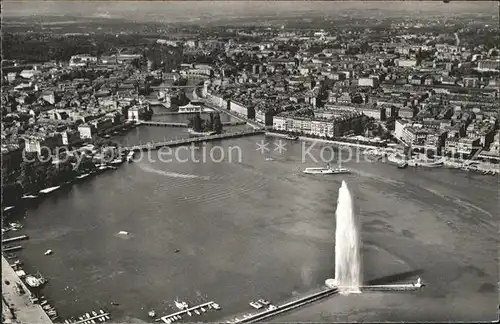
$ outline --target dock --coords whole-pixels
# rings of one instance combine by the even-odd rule
[[[73,324],[78,324],[89,323],[93,320],[98,320],[102,318],[105,321],[109,319],[110,313],[104,312],[105,313],[100,313],[97,315],[93,315],[90,317],[80,316],[84,319],[75,321],[68,321]],[[103,322],[102,320],[101,322]],[[86,318],[83,318],[84,317]]]
[[[21,250],[22,248],[22,246],[18,245],[19,246],[8,247],[4,248],[3,251],[4,252],[8,252],[12,251]]]
[[[22,235],[20,236],[9,238],[2,240],[2,244],[11,242],[20,240],[24,240],[30,238],[26,235]]]
[[[186,315],[189,313],[187,312],[192,312],[195,310],[200,309],[203,307],[208,307],[214,304],[217,304],[213,301],[211,301],[206,303],[191,307],[172,314],[167,315],[155,320],[157,322],[163,321],[165,323],[170,323],[174,320],[171,319],[175,316],[181,316]]]
[[[374,285],[362,286],[360,287],[361,291],[406,291],[419,290],[423,288],[424,286],[420,284],[396,284],[392,285]]]
[[[270,307],[264,311],[247,317],[242,319],[230,321],[233,323],[249,323],[260,322],[280,314],[302,306],[324,298],[334,295],[338,294],[339,290],[336,288],[328,288],[328,289],[303,297],[297,300],[294,300],[283,305]]]

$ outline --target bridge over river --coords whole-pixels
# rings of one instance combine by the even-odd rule
[[[206,136],[167,141],[161,142],[155,142],[142,145],[138,145],[126,148],[126,149],[131,151],[154,150],[159,149],[162,147],[169,147],[185,145],[193,143],[211,141],[225,139],[242,137],[247,136],[251,136],[265,133],[265,131],[261,129],[255,129],[253,130],[244,131],[240,132],[228,133]]]
[[[189,127],[189,124],[185,123],[170,122],[150,121],[141,121],[137,124],[140,125],[155,126],[164,127],[182,127],[186,128]],[[234,121],[232,122],[222,122],[223,127],[224,126],[235,126],[244,125],[247,123],[244,121]]]

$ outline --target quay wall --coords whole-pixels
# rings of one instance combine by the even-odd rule
[[[18,276],[14,270],[3,255],[2,258],[2,297],[7,302],[10,309],[13,309],[17,319],[12,319],[13,323],[24,323],[52,324],[52,321],[39,304],[33,304],[30,300],[30,290]],[[21,287],[26,292],[21,296],[15,291],[16,283],[20,283]]]

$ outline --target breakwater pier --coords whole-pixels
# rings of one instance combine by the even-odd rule
[[[130,147],[127,147],[127,150],[131,151],[154,150],[159,149],[162,147],[171,147],[185,145],[193,143],[198,143],[231,138],[237,138],[247,136],[251,136],[255,135],[264,134],[264,130],[248,130],[248,131],[229,133],[220,134],[201,137],[188,138],[184,139],[150,143],[142,145],[138,145]]]
[[[4,239],[2,240],[2,244],[5,243],[13,242],[15,241],[28,239],[28,236],[26,235],[22,235],[20,236]]]
[[[212,309],[219,310],[220,306],[216,303],[214,301],[210,301],[210,302],[183,309],[178,312],[164,316],[154,321],[159,322],[161,321],[165,323],[169,324],[173,322],[178,319],[180,319],[185,315],[192,316],[192,312],[198,311],[198,314],[200,309],[203,313],[207,311],[207,309]]]
[[[236,319],[229,322],[234,323],[252,323],[264,321],[272,317],[279,315],[283,313],[305,305],[319,300],[325,298],[338,294],[339,290],[336,288],[329,288],[318,292],[314,293],[296,300],[289,302],[279,306],[271,305],[265,310],[261,312],[248,316],[247,316],[242,319]]]

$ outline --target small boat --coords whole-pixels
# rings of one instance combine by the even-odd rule
[[[110,320],[110,318],[107,314],[105,317],[106,320]]]
[[[25,277],[25,280],[26,282],[29,286],[34,288],[42,286],[46,281],[45,280],[43,277],[37,278],[35,276],[29,275]]]
[[[256,309],[259,309],[263,307],[263,305],[262,305],[256,301],[253,301],[249,303],[249,305]]]
[[[285,137],[287,138],[285,139],[292,140],[297,140],[300,138],[297,136],[289,135]]]
[[[60,186],[53,186],[55,187],[51,187],[40,190],[39,193],[46,194],[47,194],[56,190],[60,188]]]
[[[397,165],[397,168],[400,169],[404,169],[408,167],[408,163],[406,162],[407,161],[403,162]]]
[[[39,197],[35,195],[34,195],[24,195],[20,198],[23,199],[35,199]]]
[[[167,319],[164,321],[168,324],[172,323],[172,320],[171,319]]]
[[[325,167],[307,168],[301,172],[308,174],[320,174],[324,175],[331,174],[346,174],[350,173],[350,170],[345,168],[332,168],[328,165],[327,167]]]
[[[115,306],[119,306],[120,304],[115,302],[111,302],[112,305]]]
[[[192,313],[189,311],[187,311],[188,316],[192,316]]]
[[[91,317],[89,313],[87,313],[84,315],[88,318],[92,318]]]
[[[193,311],[198,315],[202,314],[196,309]]]
[[[49,249],[50,250],[48,250],[43,254],[47,256],[52,254],[53,252],[53,251]]]
[[[152,310],[148,312],[148,316],[152,318],[156,317],[156,312],[153,310]]]
[[[221,309],[220,305],[216,303],[212,303],[212,307],[217,310],[220,310]]]
[[[93,311],[92,310],[92,314],[94,317],[98,315],[97,312]]]
[[[89,176],[91,174],[85,174],[77,176],[77,179],[83,179]]]
[[[4,212],[12,209],[16,207],[14,206],[8,206],[3,209]]]
[[[274,159],[269,157],[264,160],[268,161],[274,161]]]
[[[181,310],[183,310],[187,308],[188,308],[188,306],[186,302],[181,302],[177,300],[174,301],[176,307]]]
[[[105,312],[101,309],[99,310],[100,314],[105,314]]]
[[[109,163],[112,165],[119,165],[123,163],[123,160],[119,158],[113,160]]]
[[[133,160],[134,155],[135,153],[134,151],[130,151],[127,156],[127,158],[126,158],[128,162],[132,162]]]
[[[203,307],[200,308],[202,312],[206,312],[206,309]]]
[[[16,231],[14,230],[22,229],[23,227],[23,225],[19,223],[10,223],[9,226],[10,224],[10,229]]]
[[[125,231],[121,231],[117,234],[122,235],[129,235],[129,232]]]

